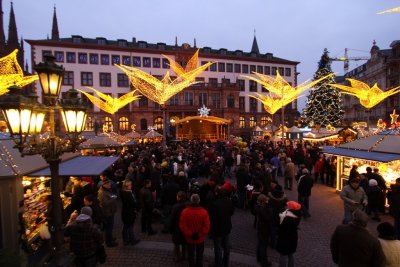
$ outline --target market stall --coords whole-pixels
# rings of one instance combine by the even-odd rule
[[[82,155],[93,155],[95,156],[100,155],[100,156],[114,153],[118,150],[122,150],[123,144],[129,140],[127,138],[123,139],[119,138],[122,137],[115,134],[107,133],[102,133],[92,138],[88,139],[80,145]]]
[[[385,180],[388,186],[394,183],[396,178],[400,177],[400,136],[398,130],[390,130],[374,135],[370,136],[339,145],[335,147],[329,146],[323,148],[322,152],[328,155],[332,155],[337,156],[337,184],[336,189],[340,191],[346,183],[348,179],[351,167],[354,165],[358,166],[358,172],[362,174],[366,172],[366,167],[377,168]]]

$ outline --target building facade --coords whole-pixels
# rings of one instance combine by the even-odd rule
[[[390,45],[390,49],[381,49],[377,46],[375,40],[370,51],[370,59],[364,64],[352,70],[345,74],[344,78],[350,78],[360,80],[372,87],[375,83],[383,90],[391,89],[400,85],[400,40],[395,40]],[[345,94],[343,103],[345,111],[344,118],[344,123],[349,125],[353,122],[365,121],[369,120],[372,125],[380,118],[387,122],[390,124],[390,115],[394,109],[398,109],[400,97],[399,93],[388,98],[369,110],[361,105],[356,97]]]
[[[296,85],[297,66],[298,62],[274,57],[272,53],[260,54],[255,36],[251,52],[235,51],[205,47],[200,48],[199,55],[199,63],[216,62],[196,79],[201,82],[184,90],[171,98],[166,104],[167,116],[167,128],[169,134],[173,134],[173,127],[169,127],[169,121],[181,119],[187,116],[198,115],[198,108],[204,105],[210,109],[210,115],[233,120],[229,130],[231,134],[240,135],[251,133],[250,129],[257,125],[266,124],[271,114],[266,113],[260,102],[247,95],[254,92],[262,93],[264,89],[258,84],[241,76],[252,75],[252,71],[274,76],[278,70],[280,75],[291,84]],[[187,43],[170,45],[163,43],[150,44],[144,41],[130,40],[109,40],[103,37],[93,38],[87,38],[75,35],[70,38],[59,38],[56,15],[54,12],[52,38],[43,40],[25,40],[31,45],[31,53],[32,65],[37,64],[42,61],[45,54],[53,54],[56,58],[56,62],[64,66],[65,72],[61,93],[73,87],[88,92],[94,92],[86,87],[92,87],[104,93],[117,97],[134,90],[126,75],[113,64],[122,64],[135,67],[161,78],[170,70],[168,61],[163,54],[173,59],[184,67],[197,49],[196,40],[192,46]],[[149,126],[163,127],[163,117],[159,105],[142,96],[140,100],[135,101],[121,109],[115,115],[110,115],[91,105],[86,129],[91,130],[97,125],[101,126],[105,124],[117,132],[123,133],[131,130],[131,126],[135,123],[137,132],[146,132]],[[292,122],[297,111],[297,103],[293,102],[285,108],[285,117],[287,121]],[[275,121],[280,121],[280,115],[276,115]],[[172,77],[177,74],[171,72]],[[35,91],[40,94],[40,89]],[[40,86],[37,81],[36,87]]]

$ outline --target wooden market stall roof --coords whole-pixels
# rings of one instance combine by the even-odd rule
[[[175,125],[187,122],[193,120],[202,120],[207,121],[218,124],[230,124],[232,120],[228,120],[226,119],[213,116],[189,116],[182,119],[178,120],[174,122]]]

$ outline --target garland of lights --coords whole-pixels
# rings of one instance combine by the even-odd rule
[[[361,81],[353,79],[347,78],[351,86],[342,85],[336,84],[330,84],[330,85],[338,88],[344,91],[345,94],[353,95],[359,99],[361,105],[368,109],[372,108],[378,104],[386,98],[399,92],[400,92],[400,86],[391,89],[386,91],[382,91],[377,85],[376,83],[371,87],[367,84]]]
[[[124,95],[118,98],[114,98],[95,89],[91,87],[87,87],[87,88],[92,90],[100,97],[96,97],[86,92],[79,90],[82,93],[95,105],[104,111],[111,114],[115,114],[118,110],[131,102],[136,100],[140,98],[140,95],[133,95],[135,94],[137,90],[135,90]]]
[[[0,151],[0,161],[4,161],[4,166],[9,166],[16,175],[20,174],[20,170],[19,172],[18,167],[14,162],[14,160],[10,152],[6,147],[5,145],[1,144]]]

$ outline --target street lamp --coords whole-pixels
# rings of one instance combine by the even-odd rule
[[[51,213],[48,222],[52,238],[52,247],[51,256],[47,266],[67,266],[71,262],[71,257],[64,257],[63,244],[63,231],[62,212],[63,208],[62,201],[60,197],[60,184],[59,171],[60,157],[63,153],[75,151],[80,143],[79,135],[82,131],[85,124],[86,114],[86,109],[83,104],[82,100],[78,98],[78,92],[74,89],[69,90],[64,99],[59,100],[59,95],[63,77],[64,68],[55,64],[55,58],[51,55],[46,55],[44,63],[37,64],[34,68],[38,73],[41,85],[44,105],[38,104],[36,96],[26,97],[22,95],[22,89],[17,87],[9,87],[9,93],[0,97],[0,107],[6,120],[9,130],[14,141],[22,156],[40,154],[46,161],[49,165],[51,176]],[[55,133],[55,119],[54,115],[56,109],[60,109],[62,117],[64,121],[65,130],[68,138],[58,137]],[[50,134],[46,136],[40,136],[46,111],[50,113]],[[60,101],[60,105],[56,104]]]

